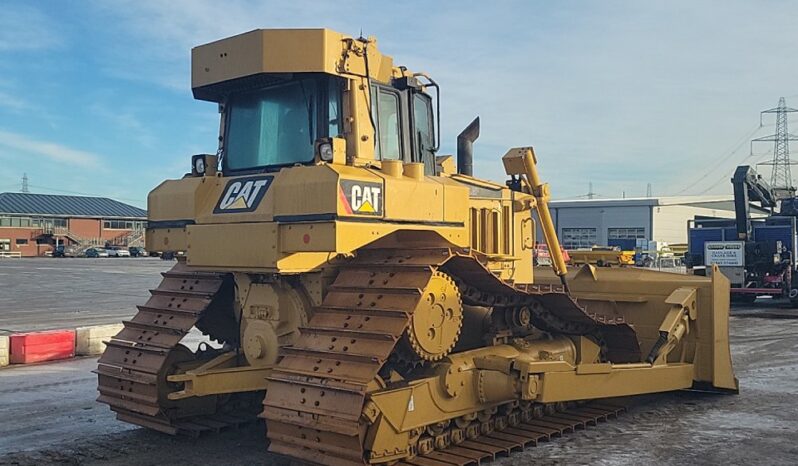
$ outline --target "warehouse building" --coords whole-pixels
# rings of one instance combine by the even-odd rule
[[[80,247],[103,246],[107,244],[126,245],[138,245],[142,243],[146,224],[146,211],[142,209],[107,198],[24,193],[0,193],[0,255],[30,257],[41,256],[53,251],[56,245],[68,245]]]
[[[606,246],[618,246],[624,249],[634,249],[637,240],[642,239],[673,244],[687,242],[687,222],[695,217],[724,218],[734,218],[734,199],[730,196],[698,196],[571,200],[551,201],[549,205],[554,223],[561,242],[566,249],[588,248],[595,245]],[[752,206],[752,214],[763,213],[761,209]],[[538,239],[543,237],[538,230]]]

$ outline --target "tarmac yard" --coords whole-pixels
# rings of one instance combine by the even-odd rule
[[[730,326],[733,357],[742,392],[736,396],[722,396],[688,392],[646,396],[630,400],[629,412],[619,418],[495,462],[500,465],[539,464],[796,464],[798,460],[798,316],[798,310],[784,309],[766,300],[754,306],[733,309]],[[95,465],[224,464],[239,465],[262,464],[268,465],[289,464],[286,460],[266,453],[264,426],[256,425],[195,438],[171,437],[118,422],[106,406],[96,403],[96,376],[89,372],[96,366],[96,357],[65,361],[0,369],[0,465]],[[154,259],[38,259],[0,261],[0,282],[4,283],[0,299],[0,328],[19,331],[118,322],[131,316],[160,279],[159,273],[174,264]]]
[[[156,288],[161,279],[160,273],[174,266],[174,261],[166,261],[156,258],[65,258],[59,259],[31,258],[27,259],[0,259],[0,283],[2,287],[0,294],[0,330],[23,331],[80,327],[78,326],[118,323],[123,319],[131,317],[136,312],[135,305],[144,303],[149,295],[149,289]]]

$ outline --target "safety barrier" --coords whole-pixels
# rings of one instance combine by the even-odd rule
[[[75,354],[75,330],[55,330],[47,331],[13,334],[9,336],[10,344],[10,364],[22,364],[72,358]]]
[[[9,363],[9,337],[4,335],[0,335],[0,367],[7,366]]]
[[[114,324],[79,327],[75,329],[65,329],[33,332],[13,333],[6,335],[0,335],[0,367],[11,365],[68,359],[77,356],[94,356],[102,354],[108,341],[123,329],[123,324]]]
[[[0,258],[20,258],[22,257],[22,253],[20,252],[4,251],[0,251]]]
[[[102,325],[96,326],[80,327],[75,330],[76,337],[75,352],[78,356],[99,355],[105,350],[105,343],[118,333],[124,328],[123,324],[112,324],[110,325]]]

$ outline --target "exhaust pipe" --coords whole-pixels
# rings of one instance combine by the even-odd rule
[[[480,129],[480,120],[477,116],[457,137],[457,167],[458,173],[469,176],[473,176],[473,142],[479,137]]]

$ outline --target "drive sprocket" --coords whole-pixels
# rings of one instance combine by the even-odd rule
[[[457,343],[461,332],[463,317],[462,302],[459,290],[454,280],[444,272],[435,271],[422,293],[422,298],[412,314],[408,328],[405,334],[406,343],[414,356],[426,361],[438,361],[450,353]]]

